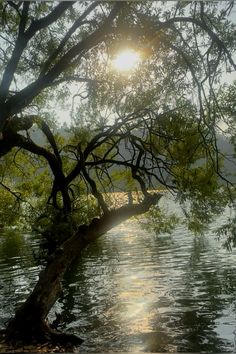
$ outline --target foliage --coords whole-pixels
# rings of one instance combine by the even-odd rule
[[[168,212],[165,208],[161,208],[157,206],[151,208],[150,209],[146,216],[146,220],[141,220],[141,224],[144,229],[148,231],[154,231],[156,235],[162,234],[164,233],[171,234],[175,228],[180,222],[180,218],[176,215],[173,213]]]
[[[218,2],[189,1],[167,2],[160,1],[74,2],[70,1],[54,2],[8,1],[0,3],[0,184],[1,192],[0,209],[3,219],[0,223],[11,225],[24,220],[43,231],[59,246],[49,258],[34,289],[7,326],[6,340],[34,341],[65,340],[66,336],[52,331],[47,321],[48,313],[61,292],[61,280],[72,261],[76,259],[86,245],[129,218],[149,212],[148,228],[152,224],[156,232],[171,232],[178,221],[186,223],[191,231],[202,233],[210,222],[227,207],[235,203],[235,184],[225,172],[225,154],[219,150],[218,137],[224,121],[229,129],[227,133],[235,142],[235,84],[228,87],[222,85],[222,74],[235,70],[236,27],[230,17],[235,6],[232,1]],[[112,62],[117,53],[130,47],[139,54],[141,59],[137,68],[123,73],[114,69]],[[156,205],[165,192],[175,196],[184,213],[180,220]],[[60,109],[68,110],[71,121],[66,131],[60,128],[55,120]],[[225,230],[234,234],[234,225],[229,223]]]
[[[219,100],[220,110],[219,114],[222,116],[224,121],[228,128],[227,127],[227,132],[232,143],[235,149],[236,147],[236,94],[236,81],[235,81],[230,85],[225,84],[222,88],[219,93]]]
[[[223,244],[228,250],[232,250],[233,247],[236,247],[236,219],[235,214],[234,216],[229,218],[228,221],[224,225],[217,229],[217,235],[222,239],[223,237]]]
[[[89,224],[94,217],[101,217],[114,207],[110,193],[120,191],[126,194],[138,189],[142,196],[133,204],[143,202],[151,190],[164,189],[173,192],[183,209],[190,230],[202,232],[215,215],[219,214],[230,201],[227,190],[235,188],[224,174],[224,157],[218,149],[217,138],[223,120],[227,123],[233,143],[235,139],[235,83],[228,87],[221,84],[221,74],[226,70],[235,70],[234,56],[236,27],[229,19],[232,8],[230,1],[224,4],[187,2],[183,5],[169,2],[165,7],[161,2],[135,3],[93,3],[83,2],[79,5],[68,2],[58,3],[20,3],[9,2],[0,5],[2,48],[0,54],[2,81],[0,85],[0,129],[3,134],[0,144],[2,182],[6,187],[3,194],[9,193],[9,202],[14,196],[26,221],[31,218],[40,229],[45,228],[48,233],[65,234],[66,223],[71,226],[70,235],[81,223]],[[139,53],[142,60],[137,69],[123,74],[112,67],[112,60],[118,52],[126,48],[131,48]],[[71,122],[66,131],[59,128],[55,117],[59,108],[70,110]],[[175,222],[168,220],[165,227],[163,214],[153,206],[150,213],[152,221],[156,218],[162,230],[169,230]],[[6,224],[12,223],[11,216],[12,202],[5,209],[6,197],[1,203],[10,217],[5,219]]]
[[[9,192],[1,187],[0,192],[1,192],[0,207],[0,215],[1,221],[0,228],[2,228],[7,225],[9,225],[14,226],[18,224],[21,216],[22,216],[19,203],[17,203],[16,198],[13,196],[9,196]]]

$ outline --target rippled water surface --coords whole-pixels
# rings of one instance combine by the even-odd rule
[[[51,313],[51,319],[55,319],[55,311],[61,314],[61,323],[59,327],[81,336],[85,340],[81,351],[104,351],[191,352],[203,351],[214,352],[236,352],[235,341],[236,319],[236,251],[229,252],[221,247],[221,243],[217,242],[211,232],[203,237],[194,237],[181,226],[170,236],[164,235],[157,237],[142,230],[138,222],[131,220],[112,230],[85,251],[81,260],[74,264],[66,275],[64,282],[64,293]],[[16,302],[23,301],[37,279],[38,269],[38,238],[32,235],[24,235],[11,231],[0,234],[0,301],[1,307],[0,326],[13,314]],[[225,216],[216,223],[221,223]]]

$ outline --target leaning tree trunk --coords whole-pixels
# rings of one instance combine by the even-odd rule
[[[11,319],[6,329],[6,340],[13,343],[21,342],[25,343],[54,341],[59,342],[60,338],[59,333],[52,330],[47,322],[47,316],[50,310],[60,295],[61,293],[61,287],[60,282],[65,271],[75,257],[72,246],[71,259],[68,252],[65,253],[60,249],[53,255],[55,257],[49,261],[45,269],[39,275],[39,279],[34,289],[24,304],[17,310],[13,319]],[[82,237],[78,243],[77,241],[77,254],[84,248],[85,242]]]
[[[47,317],[50,310],[61,294],[61,280],[66,270],[73,260],[78,257],[81,251],[88,243],[86,239],[86,227],[80,227],[78,232],[70,238],[50,256],[45,269],[40,272],[38,282],[26,301],[16,312],[14,318],[11,319],[6,329],[6,340],[13,343],[21,342],[26,343],[38,342],[41,343],[51,341],[59,342],[65,338],[59,332],[52,330],[47,322]]]
[[[81,252],[89,243],[93,241],[116,225],[131,217],[145,212],[160,199],[161,195],[150,195],[146,197],[142,203],[135,205],[127,205],[117,209],[108,212],[99,219],[93,219],[89,226],[83,225],[78,228],[78,232],[65,241],[50,257],[45,269],[40,272],[38,282],[30,295],[26,301],[16,312],[14,318],[11,319],[5,331],[7,341],[12,342],[23,342],[28,343],[37,342],[54,341],[58,343],[65,342],[68,338],[70,342],[74,339],[71,335],[62,334],[56,331],[52,330],[47,322],[47,317],[50,310],[60,295],[61,291],[61,287],[60,282],[66,270],[75,258],[79,256]]]

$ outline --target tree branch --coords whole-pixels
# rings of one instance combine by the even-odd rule
[[[102,209],[105,215],[108,211],[108,208],[104,200],[102,195],[98,190],[96,184],[93,179],[89,176],[88,172],[87,172],[85,167],[83,167],[82,170],[84,176],[86,181],[87,181],[91,188],[92,193],[97,200],[99,205]]]
[[[19,10],[19,4],[18,6],[15,2],[14,4],[14,1],[7,1],[7,4],[11,6],[17,13],[19,16],[20,18],[21,14]]]
[[[72,47],[53,67],[47,74],[41,77],[9,99],[5,105],[4,109],[0,114],[0,132],[1,132],[5,122],[8,117],[15,114],[25,107],[44,89],[53,85],[53,81],[63,72],[70,66],[72,60],[76,57],[83,52],[87,51],[94,46],[104,39],[106,35],[110,33],[110,26],[113,21],[121,9],[125,6],[126,2],[117,2],[114,6],[110,13],[102,25],[96,30],[80,42]],[[38,28],[41,28],[45,21],[43,21],[41,25],[33,26],[35,32]],[[29,28],[26,32],[31,34],[32,30]],[[15,68],[15,62],[10,64]],[[10,72],[15,71],[11,68]],[[64,2],[59,5],[68,3]],[[6,86],[4,82],[4,87]]]
[[[26,25],[28,18],[28,14],[30,2],[26,1],[24,1],[23,4],[23,8],[21,16],[21,18],[19,26],[19,34],[23,35],[23,34],[25,30]]]
[[[13,191],[7,186],[2,182],[0,182],[0,185],[11,194],[17,199],[17,202],[21,201],[24,202],[24,200],[19,196],[20,194],[19,192],[17,193]]]
[[[33,205],[29,202],[29,201],[22,198],[20,197],[21,193],[19,192],[15,192],[13,191],[7,186],[2,182],[0,182],[0,185],[12,195],[16,198],[18,204],[19,203],[20,205],[20,202],[25,203],[26,203],[30,206],[33,211],[34,209]]]
[[[92,3],[84,12],[74,23],[70,29],[68,31],[64,37],[61,42],[55,50],[51,55],[46,61],[44,64],[40,74],[40,76],[43,76],[47,71],[52,63],[56,58],[62,51],[69,39],[76,30],[77,28],[83,24],[83,19],[98,6],[100,2],[95,1],[97,2]]]
[[[30,26],[26,32],[25,33],[28,39],[32,38],[35,34],[38,31],[49,26],[60,18],[67,9],[71,7],[76,2],[74,1],[63,1],[58,4],[48,15],[38,20],[33,20]]]
[[[55,183],[57,187],[57,190],[61,191],[63,202],[63,209],[66,211],[71,211],[71,203],[68,191],[68,185],[64,175],[62,169],[61,165],[56,156],[44,148],[36,144],[30,140],[19,134],[12,133],[7,136],[1,142],[8,141],[5,148],[6,152],[4,153],[4,146],[2,154],[9,152],[14,146],[20,147],[36,155],[44,157],[47,161],[53,173],[55,179]]]
[[[162,29],[163,28],[168,27],[172,24],[178,22],[187,22],[192,23],[203,29],[209,36],[217,45],[219,49],[223,51],[227,56],[230,63],[233,67],[235,71],[236,69],[236,65],[229,51],[222,40],[219,37],[215,32],[208,27],[205,21],[204,22],[199,20],[195,18],[185,17],[177,17],[170,19],[165,22],[158,22]]]
[[[157,204],[160,199],[164,194],[158,193],[153,194],[148,194],[145,196],[143,201],[137,204],[128,204],[116,209],[110,211],[98,219],[94,218],[88,227],[86,234],[82,236],[88,243],[96,239],[107,232],[112,228],[118,225],[131,217],[146,213],[150,208],[152,206]]]
[[[72,6],[73,2],[67,1],[62,2],[53,9],[51,13],[42,19],[33,21],[31,25],[25,33],[24,30],[26,24],[28,8],[27,2],[25,2],[23,8],[22,15],[19,27],[19,31],[11,57],[5,69],[0,86],[0,105],[2,108],[0,114],[0,132],[2,132],[3,127],[7,118],[11,115],[8,108],[3,106],[7,98],[9,89],[19,62],[23,52],[27,45],[29,41],[34,35],[37,31],[49,25],[54,22],[64,13],[66,9]],[[13,114],[17,113],[20,110],[16,110]],[[40,91],[42,90],[38,90],[37,95]],[[25,106],[23,103],[22,108]]]

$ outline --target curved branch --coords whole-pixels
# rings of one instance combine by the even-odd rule
[[[59,45],[51,55],[46,61],[44,64],[40,74],[40,76],[44,75],[47,71],[52,63],[60,53],[61,53],[69,39],[76,30],[77,28],[83,24],[83,19],[99,5],[99,2],[95,2],[91,4],[84,12],[74,23],[68,31],[64,37]]]
[[[18,6],[15,2],[14,4],[14,1],[7,1],[7,4],[13,8],[17,13],[19,16],[20,18],[21,14],[19,10],[19,4]]]
[[[40,77],[35,81],[22,90],[12,97],[6,102],[5,109],[2,113],[2,119],[0,119],[0,130],[1,132],[5,121],[8,116],[15,114],[25,107],[44,89],[53,85],[54,80],[71,65],[72,60],[82,53],[87,51],[96,45],[104,39],[106,35],[110,33],[110,26],[113,21],[116,17],[119,12],[124,6],[125,2],[117,2],[114,6],[110,13],[102,25],[96,30],[70,49],[68,51],[44,76]],[[68,2],[64,2],[60,4],[64,4]]]
[[[65,212],[71,211],[71,202],[70,197],[68,191],[68,185],[62,170],[60,163],[55,155],[50,152],[44,148],[34,143],[18,133],[13,133],[3,139],[1,142],[8,141],[6,145],[6,152],[3,151],[2,154],[3,155],[10,151],[14,147],[20,147],[36,155],[44,157],[47,161],[53,173],[55,179],[55,183],[58,189],[61,193],[63,201],[63,208]]]
[[[22,198],[21,199],[21,194],[20,192],[16,192],[12,191],[9,187],[2,182],[0,182],[0,185],[12,195],[16,198],[17,203],[20,204],[20,202],[26,203],[30,206],[33,211],[34,209],[33,205],[29,202],[29,201]]]
[[[66,180],[61,167],[61,160],[57,161],[59,159],[45,149],[31,142],[30,142],[22,136],[17,134],[17,138],[18,138],[15,144],[16,146],[20,146],[25,149],[31,152],[40,156],[43,156],[48,162],[53,173],[55,178],[55,182],[57,187],[61,192],[63,200],[63,209],[66,211],[71,211],[71,203],[68,191]]]
[[[99,205],[102,209],[104,214],[106,214],[108,212],[108,208],[104,200],[102,195],[98,190],[96,184],[92,178],[89,175],[85,168],[83,166],[82,171],[84,176],[86,181],[87,181],[91,188],[92,193],[97,200]]]
[[[232,56],[229,51],[225,44],[215,32],[207,25],[205,21],[197,19],[196,17],[186,17],[182,16],[174,17],[169,19],[164,22],[162,22],[158,20],[155,22],[147,16],[142,14],[139,14],[136,10],[136,14],[139,19],[144,27],[144,28],[151,27],[147,25],[147,24],[151,23],[152,27],[152,32],[151,30],[150,34],[153,38],[154,41],[155,39],[155,32],[157,32],[163,29],[167,28],[171,28],[172,25],[176,23],[182,22],[187,23],[191,23],[196,25],[205,31],[212,40],[218,46],[219,50],[224,52],[226,55],[231,65],[233,66],[234,70],[236,70],[236,64],[233,59]],[[201,12],[201,19],[203,18],[203,14]],[[154,35],[153,33],[154,30]]]
[[[17,202],[21,202],[20,201],[24,202],[24,200],[20,197],[20,193],[19,192],[17,193],[13,191],[7,186],[2,182],[0,182],[0,185],[12,195],[16,198]]]
[[[176,17],[171,19],[170,19],[164,23],[159,22],[161,26],[165,27],[177,22],[188,22],[197,25],[197,26],[202,28],[209,36],[213,41],[213,42],[217,44],[218,48],[224,52],[226,54],[229,61],[232,66],[233,66],[234,70],[236,70],[236,65],[228,49],[224,43],[215,32],[208,27],[205,21],[204,22],[199,20],[195,18],[185,17]]]
[[[58,148],[54,137],[48,125],[42,120],[41,119],[41,123],[40,127],[42,131],[46,136],[54,152],[55,156],[56,156],[61,167],[62,167],[62,162],[60,154],[58,150]]]
[[[49,26],[60,18],[67,9],[71,7],[76,2],[74,1],[63,1],[56,5],[55,7],[49,14],[44,17],[37,20],[33,20],[30,26],[26,32],[25,33],[28,39],[32,38],[35,34],[38,31]]]
[[[43,18],[39,20],[33,21],[29,28],[25,33],[24,31],[26,23],[29,3],[25,2],[23,7],[21,20],[19,26],[19,31],[18,35],[12,55],[5,69],[0,87],[0,104],[3,104],[7,97],[8,91],[21,56],[29,41],[35,34],[39,30],[49,25],[57,20],[65,11],[69,7],[74,3],[69,1],[70,2],[63,2],[56,6],[50,14]]]

